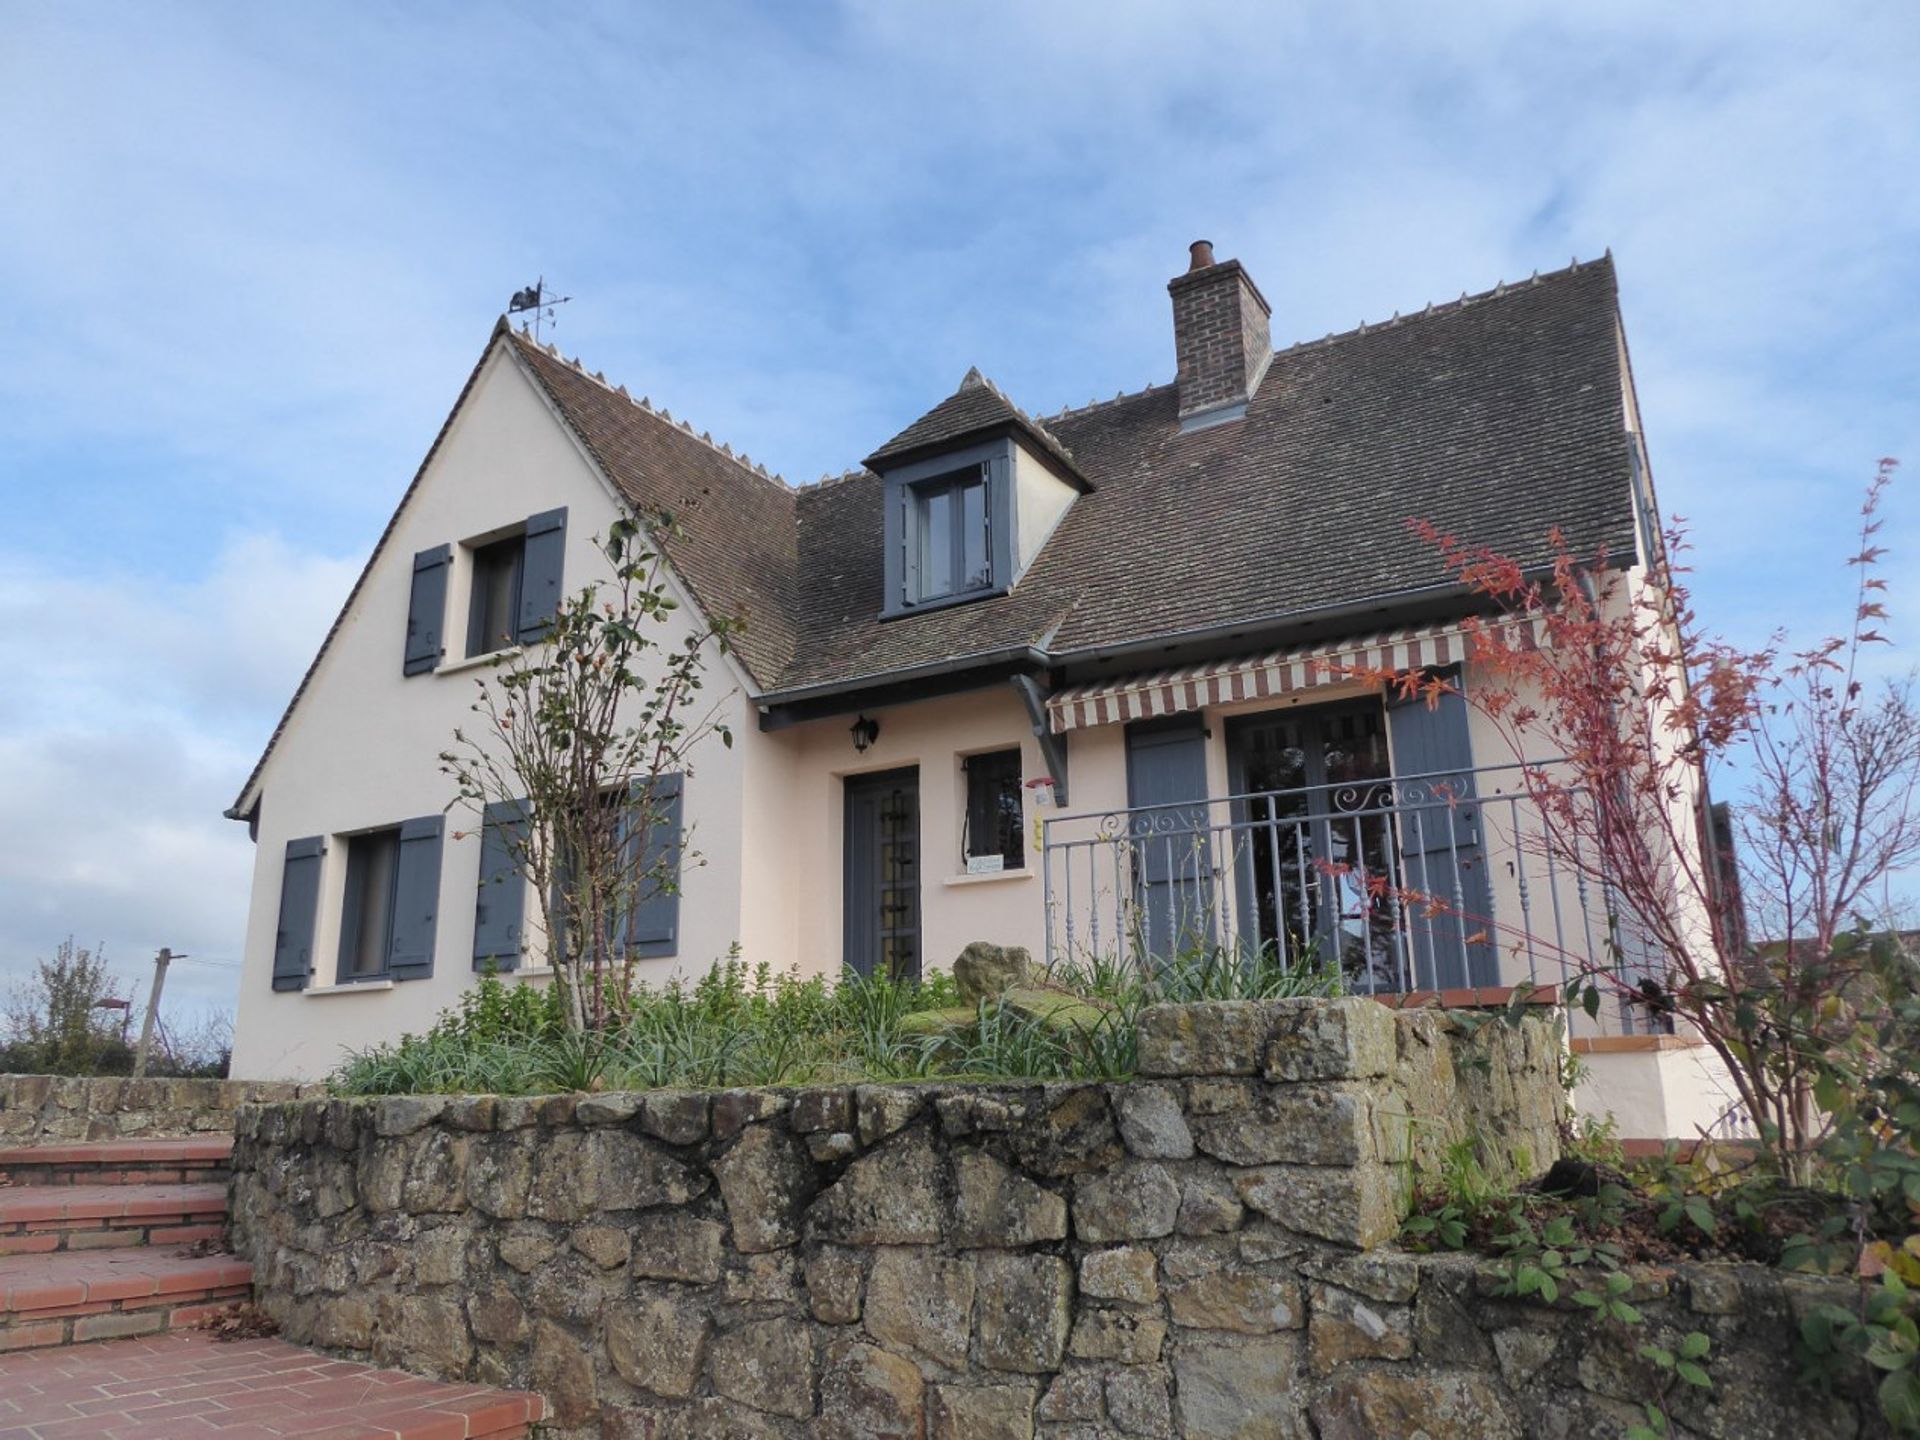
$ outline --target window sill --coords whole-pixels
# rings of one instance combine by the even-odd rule
[[[557,973],[554,966],[530,966],[516,969],[505,974],[520,979],[536,979],[551,978]]]
[[[308,986],[303,993],[308,996],[317,998],[359,993],[375,992],[393,990],[396,982],[388,978],[384,979],[351,982],[322,986]]]
[[[990,873],[949,875],[941,881],[945,887],[961,887],[1005,882],[1028,881],[1034,879],[1037,872],[1028,868],[1019,868]]]
[[[490,667],[503,660],[520,654],[524,647],[516,645],[480,655],[444,662],[433,672],[438,675],[453,675],[476,669]]]

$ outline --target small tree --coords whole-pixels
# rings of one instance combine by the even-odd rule
[[[14,985],[5,1004],[5,1019],[9,1042],[8,1067],[57,1074],[122,1073],[130,1068],[131,1054],[122,1032],[127,1000],[107,965],[102,947],[80,948],[71,936],[59,945],[52,960],[38,960],[32,980]],[[110,1008],[101,1002],[120,1002]]]
[[[623,1010],[633,986],[634,954],[623,938],[636,907],[676,886],[680,866],[699,862],[683,843],[677,854],[646,843],[673,804],[661,777],[692,774],[692,754],[711,735],[730,747],[733,739],[715,704],[700,708],[707,655],[725,652],[738,623],[727,617],[688,620],[681,639],[668,639],[665,628],[680,609],[667,584],[666,561],[639,523],[622,518],[601,542],[612,576],[562,599],[542,641],[509,653],[478,684],[476,731],[456,730],[453,748],[441,754],[442,769],[456,781],[457,800],[500,831],[515,870],[535,894],[571,1025],[594,1032]],[[649,520],[655,534],[671,533],[671,519],[659,515]]]
[[[1553,753],[1556,763],[1524,763],[1521,784],[1546,821],[1541,841],[1558,865],[1584,876],[1607,896],[1613,921],[1608,964],[1577,963],[1566,993],[1595,1014],[1603,994],[1687,1021],[1724,1063],[1745,1113],[1758,1124],[1783,1174],[1804,1184],[1823,1123],[1814,1095],[1823,1054],[1844,1043],[1856,1023],[1865,949],[1842,939],[1893,876],[1920,855],[1920,728],[1910,681],[1869,688],[1857,670],[1864,647],[1884,642],[1875,532],[1894,462],[1883,460],[1863,502],[1856,611],[1846,631],[1803,652],[1743,651],[1702,633],[1680,569],[1659,557],[1637,587],[1603,556],[1583,563],[1555,531],[1549,574],[1531,572],[1514,559],[1415,523],[1462,585],[1501,613],[1467,627],[1477,679],[1464,696],[1505,738],[1517,760]],[[1709,770],[1738,749],[1752,754],[1751,802],[1742,808],[1746,889],[1778,930],[1779,944],[1748,950],[1737,885],[1729,884],[1706,802]],[[1422,673],[1374,672],[1403,695],[1437,698],[1450,682]],[[1668,555],[1685,552],[1684,534],[1668,535]],[[1631,946],[1635,970],[1620,963]]]

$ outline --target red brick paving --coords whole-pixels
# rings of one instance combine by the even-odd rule
[[[544,1412],[537,1396],[457,1383],[443,1383],[322,1356],[272,1339],[223,1343],[202,1332],[176,1333],[0,1357],[0,1440],[271,1440],[295,1436],[318,1440],[519,1440]]]
[[[0,1148],[0,1167],[15,1165],[164,1163],[173,1162],[223,1160],[230,1157],[234,1139],[229,1134],[202,1137],[141,1139],[125,1141],[96,1141],[32,1145]]]

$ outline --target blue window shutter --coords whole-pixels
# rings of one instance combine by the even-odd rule
[[[1212,883],[1213,856],[1208,804],[1207,732],[1198,714],[1134,724],[1126,730],[1128,801],[1133,808],[1193,804],[1187,809],[1144,809],[1129,822],[1136,912],[1135,939],[1145,949],[1141,958],[1162,964],[1208,941],[1215,931],[1215,904]]]
[[[642,883],[650,889],[635,906],[627,928],[627,941],[633,953],[644,958],[676,954],[681,872],[683,777],[676,773],[655,778],[654,823],[637,861],[639,874],[651,878],[657,871],[668,882],[654,890],[650,879]]]
[[[531,516],[526,523],[520,605],[516,628],[517,639],[524,644],[541,640],[557,611],[562,593],[567,510],[563,507]]]
[[[437,915],[444,816],[438,815],[403,822],[400,829],[388,974],[396,981],[424,978],[432,974]]]
[[[526,842],[528,824],[524,802],[510,801],[487,804],[482,820],[480,863],[474,926],[473,967],[478,972],[490,965],[502,973],[518,968],[522,952],[526,883],[517,861]]]
[[[409,675],[427,672],[437,667],[443,655],[447,588],[452,556],[449,544],[416,553],[413,567],[411,595],[402,673]]]
[[[1388,719],[1394,777],[1429,776],[1437,801],[1399,817],[1402,886],[1434,896],[1450,914],[1409,914],[1415,988],[1451,988],[1497,984],[1497,959],[1492,937],[1492,899],[1478,806],[1464,803],[1475,796],[1468,706],[1463,694],[1451,688],[1431,708],[1424,695],[1389,702]],[[1457,688],[1461,680],[1457,668],[1442,675]]]
[[[276,991],[304,990],[312,972],[315,925],[317,917],[324,846],[323,837],[308,837],[287,842],[272,971],[272,988]]]

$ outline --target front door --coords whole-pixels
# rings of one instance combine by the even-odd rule
[[[915,979],[921,975],[918,771],[912,767],[849,778],[845,781],[844,900],[844,956],[846,967],[863,976],[883,975],[895,979]]]
[[[1160,963],[1203,950],[1214,934],[1212,849],[1207,799],[1206,731],[1198,714],[1173,719],[1136,723],[1127,729],[1127,773],[1130,814],[1129,833],[1134,881],[1132,940],[1141,958]]]

